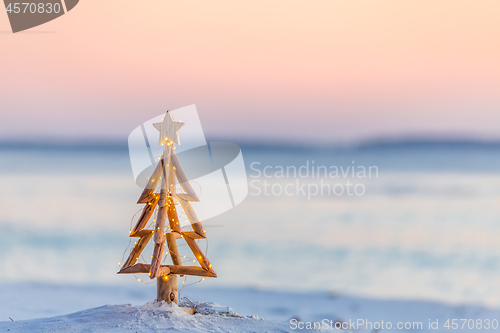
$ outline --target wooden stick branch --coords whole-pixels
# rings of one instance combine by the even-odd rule
[[[165,265],[162,265],[159,270],[159,271],[158,275],[161,276],[170,274],[171,272],[169,267]]]
[[[160,267],[165,243],[165,226],[168,209],[167,201],[168,197],[167,195],[168,173],[167,169],[170,161],[170,156],[173,149],[170,145],[166,145],[163,153],[161,162],[163,174],[162,175],[162,183],[159,201],[159,209],[156,223],[154,239],[155,245],[152,258],[150,272],[150,278],[152,279],[158,277]]]
[[[192,224],[193,231],[198,234],[201,238],[206,238],[206,234],[205,230],[202,225],[201,222],[197,222]]]
[[[172,156],[170,156],[170,162],[168,166],[168,182],[167,187],[172,195],[176,193],[176,180],[174,168],[173,164],[171,162],[172,160]],[[175,152],[172,148],[172,152],[175,153]]]
[[[123,271],[123,269],[135,264],[139,257],[142,252],[151,238],[153,234],[154,233],[147,233],[138,240],[132,250],[129,256],[124,264],[122,268]]]
[[[155,243],[159,244],[160,243],[164,243],[165,239],[164,233],[165,229],[166,219],[167,219],[168,211],[167,196],[166,189],[162,189],[160,193],[159,208],[155,228],[155,235],[154,239]]]
[[[179,198],[178,200],[192,226],[193,230],[199,235],[205,238],[205,231],[197,215],[190,202],[182,199],[183,198]]]
[[[197,215],[190,202],[181,198],[179,198],[179,194],[177,194],[178,200],[180,204],[187,216],[191,224],[195,223],[200,222],[200,221]]]
[[[122,268],[118,273],[119,274],[127,274],[144,273],[148,273],[150,269],[150,265],[146,264],[139,263],[132,266],[126,268]]]
[[[180,234],[181,232],[178,215],[176,209],[175,204],[171,195],[169,195],[167,199],[168,201],[167,206],[168,204],[168,217],[170,225],[171,230]]]
[[[184,172],[177,157],[175,153],[175,150],[171,155],[171,159],[173,167],[174,170],[177,178],[181,186],[185,193],[181,195],[188,201],[199,201],[199,198],[190,184],[187,177]]]
[[[212,269],[212,265],[210,262],[202,252],[198,245],[194,239],[188,238],[185,237],[185,240],[188,245],[198,261],[201,267],[205,270],[211,273],[216,276],[216,272]]]
[[[147,224],[151,216],[152,215],[159,200],[159,195],[155,194],[152,194],[148,202],[145,206],[139,219],[134,228],[130,233],[130,237],[137,237],[136,234],[144,228]]]
[[[162,259],[164,247],[165,243],[160,243],[162,244],[155,244],[152,259],[149,275],[151,279],[158,277]]]
[[[147,203],[157,186],[161,178],[166,178],[167,175],[165,174],[164,169],[165,164],[170,164],[170,155],[172,150],[172,146],[166,145],[163,152],[159,162],[156,166],[154,171],[142,193],[137,203]],[[165,159],[169,160],[165,163]]]
[[[183,266],[167,265],[167,266],[170,270],[170,274],[187,275],[201,276],[212,277],[217,277],[217,275],[213,272],[207,271],[200,267],[192,266]]]
[[[131,233],[130,237],[142,237],[148,234],[154,235],[152,234],[154,234],[154,230],[144,229],[140,231],[133,234],[133,236]]]
[[[146,204],[137,223],[129,235],[133,237],[140,237],[133,248],[119,274],[148,273],[151,279],[160,278],[158,293],[164,296],[166,289],[176,290],[176,275],[189,275],[213,277],[217,277],[208,258],[204,255],[197,243],[197,239],[206,238],[205,231],[191,203],[200,199],[190,184],[186,175],[182,168],[173,148],[173,142],[167,140],[161,158],[140,197],[138,202]],[[184,238],[189,247],[195,256],[201,267],[189,266],[183,266],[177,243],[177,238]],[[178,199],[179,203],[192,225],[193,231],[187,232],[182,232],[173,196]],[[141,253],[154,235],[154,247],[151,264],[136,263]],[[144,230],[156,207],[159,207],[154,230]],[[162,265],[163,256],[165,249],[165,241],[167,242],[173,265]],[[185,193],[177,193],[176,184],[178,180]],[[165,234],[166,222],[168,217],[171,232]],[[160,194],[154,193],[161,179]]]
[[[163,169],[162,182],[159,201],[158,205],[159,209],[155,229],[155,236],[154,240],[156,244],[165,243],[165,227],[168,211],[168,198],[167,187],[169,182],[168,175],[168,167],[170,159],[170,155],[173,150],[171,146],[167,145],[164,150],[163,157],[159,164],[162,164]]]
[[[174,265],[182,266],[182,261],[178,251],[177,242],[177,237],[181,235],[181,230],[179,220],[174,201],[172,195],[176,194],[176,180],[173,163],[170,163],[168,170],[169,177],[168,178],[168,183],[167,185],[170,192],[167,198],[168,199],[167,203],[168,207],[167,211],[171,232],[166,234],[166,237],[169,253],[171,255],[172,261]],[[170,158],[176,153],[173,149]],[[177,285],[174,287],[177,288]]]
[[[145,273],[149,273],[151,265],[149,264],[145,264],[139,263],[124,269],[120,270],[117,274],[128,274]],[[170,269],[167,265],[162,265],[159,270],[159,276],[170,274]]]
[[[178,251],[176,236],[174,233],[167,233],[166,236],[169,252],[171,256],[173,264],[176,265],[181,265],[182,267],[182,261]]]
[[[149,180],[140,197],[137,203],[147,203],[157,186],[161,178],[162,174],[162,167],[161,163],[158,163],[152,175]]]
[[[193,231],[188,231],[190,232],[184,232],[182,233],[183,237],[187,237],[193,239],[199,239],[206,238],[205,236],[201,236],[197,233]]]

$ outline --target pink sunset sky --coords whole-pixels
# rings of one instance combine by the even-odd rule
[[[250,141],[309,141],[319,143],[349,142],[384,137],[430,136],[500,139],[500,1],[496,0],[404,0],[355,1],[351,0],[205,0],[201,1],[179,0],[82,0],[71,12],[53,21],[22,33],[11,34],[6,12],[0,13],[0,140],[94,140],[107,139],[126,142],[127,135],[141,123],[168,110],[196,103],[207,136],[213,138],[237,138]]]

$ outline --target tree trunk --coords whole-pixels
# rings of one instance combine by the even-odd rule
[[[157,301],[165,301],[168,303],[174,302],[178,305],[178,300],[177,275],[165,275],[157,278]]]

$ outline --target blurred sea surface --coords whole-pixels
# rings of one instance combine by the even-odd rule
[[[500,149],[488,146],[377,145],[348,149],[247,146],[242,147],[250,187],[247,199],[230,211],[204,222],[209,241],[201,243],[219,276],[215,279],[206,279],[199,284],[214,287],[250,287],[289,291],[321,291],[381,298],[420,299],[459,303],[475,303],[490,306],[500,306]],[[109,148],[103,149],[30,149],[25,147],[0,149],[0,242],[1,246],[0,279],[3,283],[30,281],[79,284],[140,284],[134,276],[117,275],[118,263],[125,260],[130,248],[129,232],[133,217],[141,208],[136,202],[142,190],[134,182],[126,149]],[[336,178],[320,176],[276,178],[279,168],[308,166],[325,166],[329,170],[352,167],[377,167],[371,177],[343,176]],[[288,184],[291,190],[299,183],[313,190],[323,182],[332,185],[350,183],[363,185],[364,195],[302,195],[276,194]],[[151,253],[149,246],[142,255],[146,259]],[[264,181],[273,192],[264,193]],[[189,278],[186,283],[197,282],[197,278]],[[267,171],[268,178],[261,174],[265,166]]]

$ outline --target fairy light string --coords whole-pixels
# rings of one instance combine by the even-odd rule
[[[180,230],[185,233],[184,229],[190,226],[184,222],[190,222],[185,212],[181,209],[174,208],[178,215],[178,224],[185,224]],[[159,212],[159,207],[157,204],[144,229],[151,229],[155,223]],[[184,280],[181,287],[179,288],[178,293],[186,287],[192,286],[205,280],[205,276],[191,283],[187,283],[188,275],[184,275]],[[161,261],[163,266],[164,265],[169,255],[171,256],[171,251],[165,241],[165,249],[167,250]],[[125,258],[125,255],[130,247],[133,238],[129,238],[129,242],[125,250],[122,255],[122,259],[118,264],[120,268]],[[140,208],[133,216],[130,223],[129,233],[131,233],[134,224],[134,220],[136,217],[144,208]],[[193,262],[197,262],[196,258],[182,255],[182,263]],[[137,281],[148,285],[156,282],[153,280],[146,282],[134,273],[133,275]],[[195,184],[198,186],[196,193],[201,198],[202,189],[198,182],[194,181],[189,184]],[[148,262],[141,253],[137,262],[138,263],[147,264]],[[158,194],[161,189],[161,182],[158,182],[153,192]],[[206,242],[205,250],[203,254],[206,257],[208,253],[208,238],[203,238]],[[173,197],[172,196],[175,207],[180,206],[177,198]],[[175,183],[171,185],[175,187],[175,192],[181,189],[179,184]],[[164,144],[162,144],[155,153],[155,160],[161,149]],[[165,226],[165,235],[169,232],[171,232],[170,226]],[[187,244],[181,243],[183,244],[177,244],[178,248],[186,248]],[[138,240],[134,242],[134,246],[138,244]],[[158,160],[162,160],[160,156]],[[197,239],[198,244],[200,239]],[[148,177],[148,182],[150,178]]]

